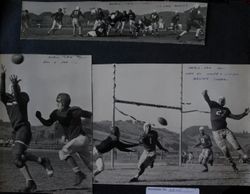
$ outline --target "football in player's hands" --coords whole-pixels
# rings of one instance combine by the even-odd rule
[[[35,114],[37,118],[41,118],[41,112],[40,111],[36,111],[36,114]]]

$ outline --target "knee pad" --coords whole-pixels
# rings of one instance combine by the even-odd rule
[[[18,168],[22,168],[25,164],[25,162],[20,158],[18,159],[17,157],[14,162],[15,166]]]

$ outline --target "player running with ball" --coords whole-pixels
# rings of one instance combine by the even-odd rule
[[[228,107],[224,107],[226,102],[226,101],[225,97],[219,97],[218,102],[212,101],[211,101],[208,95],[207,90],[203,90],[202,94],[205,100],[208,104],[210,108],[210,116],[212,127],[212,131],[213,137],[216,143],[230,163],[237,174],[238,170],[234,161],[230,153],[229,148],[226,143],[230,143],[235,150],[240,154],[243,160],[244,163],[249,162],[247,155],[245,154],[243,150],[232,131],[228,129],[226,119],[229,118],[237,120],[241,119],[249,114],[250,110],[249,108],[246,108],[244,112],[241,114],[236,115],[231,113],[231,112]]]
[[[143,127],[144,134],[142,136],[140,140],[140,143],[143,145],[144,149],[144,150],[139,160],[138,165],[138,173],[128,182],[138,182],[138,178],[144,173],[145,169],[149,166],[153,169],[153,165],[156,158],[156,146],[160,149],[166,152],[168,152],[168,150],[162,146],[158,140],[158,133],[155,131],[151,129],[151,124],[147,123],[145,123]]]
[[[208,162],[212,167],[213,163],[213,159],[212,142],[210,136],[205,133],[204,127],[200,127],[199,130],[200,134],[199,143],[197,143],[194,147],[202,146],[202,151],[200,155],[199,156],[199,163],[203,165],[206,168],[201,172],[208,172]]]
[[[43,166],[46,170],[48,175],[51,176],[53,175],[53,169],[48,158],[39,157],[27,151],[29,145],[32,137],[31,126],[28,120],[28,113],[27,106],[29,101],[29,97],[27,93],[21,91],[19,83],[21,80],[15,75],[11,75],[10,78],[11,83],[10,88],[10,93],[6,93],[5,83],[6,71],[5,67],[2,64],[0,68],[1,78],[0,95],[0,99],[6,107],[7,113],[9,117],[11,125],[14,131],[12,132],[14,140],[14,145],[12,151],[14,158],[14,163],[20,171],[24,177],[26,181],[26,187],[20,191],[27,193],[35,191],[37,187],[30,173],[26,162],[31,161],[35,162]]]
[[[81,171],[72,155],[74,154],[78,154],[89,170],[92,171],[91,155],[89,151],[89,142],[88,138],[82,128],[81,118],[85,118],[90,119],[92,118],[92,113],[84,110],[78,107],[70,107],[71,98],[70,98],[69,94],[65,93],[59,93],[56,99],[58,108],[53,111],[50,115],[49,119],[44,119],[42,116],[40,111],[36,111],[36,116],[44,126],[50,126],[57,121],[62,126],[67,143],[63,147],[59,152],[59,156],[60,160],[65,160],[70,166],[75,174],[75,181],[74,186],[79,185],[87,176]]]

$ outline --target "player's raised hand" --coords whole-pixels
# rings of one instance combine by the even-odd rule
[[[42,116],[40,111],[36,111],[35,115],[37,118],[41,118]]]
[[[208,91],[207,90],[203,90],[205,91],[202,91],[202,95],[205,96],[206,95]]]
[[[2,64],[1,63],[0,72],[1,74],[6,72],[6,69],[4,65]]]
[[[246,108],[245,110],[245,114],[247,114],[247,116],[250,112],[250,108]]]
[[[18,79],[18,76],[14,74],[12,74],[9,78],[11,82],[13,85],[18,84],[21,80],[22,79]]]

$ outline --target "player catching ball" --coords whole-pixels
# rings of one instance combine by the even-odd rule
[[[93,147],[93,157],[95,161],[97,169],[94,171],[94,177],[101,173],[104,169],[104,167],[103,154],[108,152],[115,148],[116,148],[121,151],[126,152],[135,152],[132,150],[126,148],[134,147],[139,145],[138,143],[132,144],[127,144],[120,141],[120,131],[118,127],[117,126],[113,127],[108,137],[102,141],[97,145]]]
[[[209,135],[205,133],[204,127],[200,127],[199,130],[200,135],[199,142],[194,147],[202,146],[202,151],[200,155],[199,156],[199,163],[203,165],[206,168],[201,172],[208,172],[208,162],[212,167],[213,163],[213,155],[212,146],[212,142]]]
[[[29,95],[21,90],[19,83],[21,80],[15,75],[11,75],[10,78],[11,83],[10,88],[10,93],[6,93],[5,80],[6,75],[6,71],[5,67],[1,64],[0,70],[1,78],[0,95],[0,99],[6,107],[7,113],[9,117],[11,125],[14,131],[12,132],[14,140],[14,145],[12,151],[14,158],[14,163],[20,171],[24,177],[26,181],[26,187],[20,191],[27,193],[35,191],[37,187],[30,173],[26,162],[31,161],[35,162],[43,166],[46,170],[48,175],[51,176],[53,175],[53,169],[48,158],[39,157],[27,151],[29,145],[32,137],[31,128],[30,124],[28,120],[28,112],[27,107],[29,100]]]
[[[162,146],[158,140],[158,133],[155,131],[151,129],[151,124],[147,123],[145,123],[143,127],[143,130],[144,132],[139,142],[143,145],[144,149],[144,150],[139,160],[138,165],[138,173],[128,182],[138,182],[138,178],[144,173],[145,169],[149,166],[153,169],[153,165],[156,158],[156,146],[160,149],[166,152],[168,152],[168,150]]]
[[[221,150],[227,159],[228,159],[236,173],[238,172],[238,170],[234,161],[230,153],[229,148],[226,143],[230,143],[235,150],[240,154],[243,160],[244,163],[249,162],[247,155],[245,154],[243,150],[232,131],[228,129],[226,119],[229,118],[237,120],[239,120],[243,118],[249,114],[250,110],[249,108],[246,108],[244,112],[241,114],[236,115],[231,113],[231,112],[228,107],[224,107],[226,102],[226,101],[225,97],[219,97],[218,102],[212,101],[211,101],[208,95],[207,90],[203,90],[202,94],[205,100],[208,104],[210,108],[210,120],[211,118],[212,131],[213,137],[217,145]]]
[[[67,142],[59,152],[59,156],[60,160],[65,160],[70,166],[75,174],[75,181],[74,186],[79,185],[87,176],[81,171],[72,155],[77,153],[90,171],[92,172],[91,156],[89,150],[89,142],[88,138],[82,128],[81,118],[85,118],[90,119],[92,118],[92,113],[84,110],[78,107],[70,107],[71,99],[69,94],[65,93],[59,93],[56,99],[58,108],[53,111],[50,115],[49,119],[44,119],[42,116],[40,111],[36,111],[36,116],[44,126],[50,126],[56,121],[63,127],[64,135],[67,140]]]

